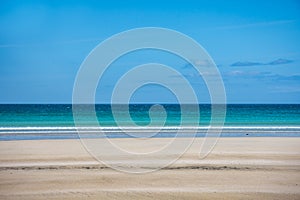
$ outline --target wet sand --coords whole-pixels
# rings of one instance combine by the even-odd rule
[[[78,140],[39,140],[17,141],[0,141],[0,199],[127,199],[300,199],[300,138],[265,138],[221,138],[211,153],[204,159],[200,160],[198,154],[202,138],[197,138],[195,143],[191,147],[182,157],[173,164],[159,171],[143,174],[132,174],[116,171],[95,160],[85,149]],[[125,146],[133,143],[132,139],[112,139]],[[154,139],[157,144],[163,143],[167,138]],[[123,159],[115,157],[116,161]],[[155,157],[152,162],[157,162]]]

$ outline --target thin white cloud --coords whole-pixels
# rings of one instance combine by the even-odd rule
[[[297,86],[278,86],[276,87],[271,87],[273,88],[268,91],[271,93],[298,93],[300,92],[300,88]]]
[[[276,21],[269,21],[253,23],[245,24],[234,25],[224,26],[216,27],[216,29],[224,30],[235,29],[249,28],[256,27],[261,27],[277,25],[288,24],[296,22],[296,20],[278,20]]]
[[[16,44],[0,44],[0,48],[11,48],[24,47],[24,45]]]
[[[57,45],[73,44],[80,43],[97,42],[99,42],[104,39],[102,38],[85,38],[87,39],[82,39],[68,40],[64,41],[50,42],[40,43],[22,44],[0,44],[0,48],[21,48],[25,47],[40,46]]]

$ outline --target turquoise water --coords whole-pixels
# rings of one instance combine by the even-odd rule
[[[74,123],[72,109],[72,105],[68,104],[15,104],[2,104],[0,107],[0,140],[19,139],[61,138],[78,138]],[[280,105],[270,104],[233,104],[226,107],[226,117],[222,136],[300,136],[300,104],[284,104]],[[210,124],[211,116],[211,105],[199,105],[200,111],[200,118],[196,117],[193,105],[187,107],[190,117],[185,120],[183,125],[186,129],[188,134],[190,129],[198,129],[197,136],[202,137]],[[96,105],[95,110],[99,124],[106,130],[109,137],[129,137],[122,134],[118,128],[114,119],[110,105]],[[131,104],[129,108],[131,119],[121,118],[122,124],[127,124],[129,120],[133,120],[138,127],[131,131],[139,131],[142,135],[147,125],[151,122],[149,115],[150,104]],[[170,137],[180,125],[181,121],[181,116],[180,105],[172,104],[163,104],[167,116],[163,130],[155,137]],[[90,113],[86,111],[85,106],[83,106],[80,112],[83,123],[81,125],[89,130],[91,135],[95,135],[92,118]],[[152,122],[160,122],[164,119],[162,113],[155,113],[155,118],[152,118]],[[118,105],[118,114],[122,117],[126,109],[126,105]]]

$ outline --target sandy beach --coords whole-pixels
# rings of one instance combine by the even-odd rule
[[[300,199],[300,138],[268,138],[264,137],[258,138],[237,138],[221,138],[209,156],[202,160],[198,159],[199,143],[204,139],[198,138],[188,151],[178,160],[166,168],[155,172],[143,174],[132,174],[116,171],[98,162],[89,154],[78,140],[40,140],[0,141],[0,199],[126,199]],[[132,139],[113,139],[125,146],[131,144]],[[155,138],[156,143],[164,142],[168,138]]]

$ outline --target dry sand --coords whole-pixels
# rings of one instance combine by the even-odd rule
[[[193,146],[178,160],[172,165],[164,169],[155,172],[143,174],[131,174],[119,172],[100,164],[85,151],[79,140],[43,140],[21,141],[0,141],[0,199],[125,199],[300,199],[300,138],[221,138],[209,156],[202,160],[198,159],[199,143],[203,140],[199,137]],[[113,139],[125,146],[133,143],[132,139]],[[154,139],[156,143],[163,143],[167,138]]]

